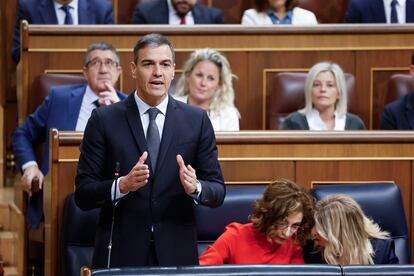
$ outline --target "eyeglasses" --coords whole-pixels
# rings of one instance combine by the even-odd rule
[[[276,224],[277,229],[280,230],[284,231],[285,230],[289,228],[290,228],[291,231],[296,231],[302,228],[302,225],[299,223],[290,224],[288,223],[279,223],[281,224]]]
[[[111,59],[99,60],[101,59],[94,59],[90,61],[85,65],[88,67],[95,68],[99,68],[103,65],[105,65],[107,67],[112,69],[119,65],[118,64],[118,63]]]

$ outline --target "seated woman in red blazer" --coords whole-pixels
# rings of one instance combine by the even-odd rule
[[[280,179],[270,184],[264,192],[263,197],[255,201],[250,219],[250,223],[244,224],[232,223],[227,226],[224,233],[199,257],[200,265],[227,264],[303,264],[304,260],[302,248],[302,244],[309,235],[313,224],[313,217],[314,199],[310,194],[297,184],[288,180]]]
[[[357,265],[380,264],[396,264],[399,260],[395,253],[395,247],[394,240],[390,239],[389,233],[381,230],[378,225],[366,216],[357,202],[347,195],[340,194],[326,197],[318,202],[315,209],[315,225],[312,230],[312,234],[314,238],[315,245],[318,250],[310,252],[305,247],[305,258],[307,263],[325,263],[335,265]]]

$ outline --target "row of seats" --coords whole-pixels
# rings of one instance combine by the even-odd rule
[[[282,123],[286,116],[290,113],[304,107],[305,98],[304,97],[304,86],[306,77],[306,73],[298,72],[282,72],[274,74],[270,80],[270,91],[267,102],[267,124],[266,129],[276,130],[281,129]],[[48,93],[51,86],[63,84],[84,83],[85,79],[81,75],[45,74],[38,79],[35,89],[36,93],[30,94],[34,97],[29,98],[29,110],[32,112],[39,106]],[[409,93],[414,90],[414,79],[408,74],[395,74],[390,77],[388,90],[384,100],[384,104],[391,102]],[[358,104],[355,100],[355,76],[345,73],[348,91],[348,111],[354,113],[358,113],[356,107]]]
[[[388,231],[395,242],[397,255],[401,264],[410,264],[410,254],[407,225],[399,187],[393,183],[338,184],[328,184],[313,186],[311,192],[318,200],[332,194],[342,193],[350,195],[360,204],[366,214],[379,224],[382,229]],[[63,270],[61,274],[67,276],[78,275],[81,267],[91,265],[95,234],[95,228],[99,213],[98,209],[86,212],[81,210],[76,206],[73,193],[66,198],[63,221],[63,230],[61,242],[61,261]],[[261,197],[265,186],[250,186],[246,185],[239,187],[228,187],[223,205],[218,208],[213,209],[201,206],[196,206],[196,211],[198,238],[198,250],[200,254],[222,234],[226,225],[232,222],[247,223],[253,201]],[[95,275],[188,275],[192,274],[209,275],[284,275],[289,271],[297,271],[296,275],[360,275],[358,274],[344,274],[340,268],[332,266],[283,266],[277,269],[272,266],[252,266],[241,268],[230,266],[207,268],[203,267],[171,268],[156,269],[144,268],[136,270],[126,270],[96,271]],[[413,274],[400,274],[403,275],[414,275],[414,266],[398,266],[397,271],[407,269]],[[360,272],[358,268],[348,270],[352,272]],[[361,267],[361,272],[369,268]],[[371,269],[376,271],[376,266]]]

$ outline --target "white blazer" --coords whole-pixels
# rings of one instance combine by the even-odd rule
[[[255,9],[249,9],[244,12],[241,24],[244,25],[271,25],[273,24],[270,18],[266,12],[259,12]],[[293,15],[292,16],[292,25],[313,25],[318,24],[315,14],[313,12],[298,7],[294,7],[292,11]]]

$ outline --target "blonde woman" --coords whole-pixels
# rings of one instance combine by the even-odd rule
[[[357,115],[347,112],[347,90],[344,72],[338,64],[327,62],[321,62],[316,64],[310,69],[305,82],[305,107],[299,111],[289,114],[283,122],[282,129],[287,130],[361,130],[366,128],[363,122]]]
[[[291,181],[283,179],[279,179],[270,184],[264,192],[263,197],[255,201],[250,219],[250,223],[245,224],[233,223],[227,225],[225,231],[199,258],[200,265],[237,264],[304,264],[302,245],[309,236],[313,221],[314,198],[306,191],[302,187]]]
[[[233,77],[228,60],[219,52],[213,49],[207,48],[203,49],[199,49],[193,52],[185,64],[183,69],[183,73],[177,83],[175,94],[175,98],[179,100],[206,110],[210,118],[212,124],[215,131],[222,131],[239,130],[239,113],[234,104],[235,97],[232,82]]]
[[[398,263],[398,258],[395,254],[395,248],[394,241],[389,237],[389,233],[381,230],[377,224],[370,219],[366,217],[363,211],[357,202],[347,195],[333,195],[321,200],[316,205],[314,217],[315,221],[315,225],[312,230],[315,246],[320,249],[320,255],[316,252],[311,252],[308,257],[310,263],[324,263],[336,265],[356,265],[379,264],[393,264]]]

